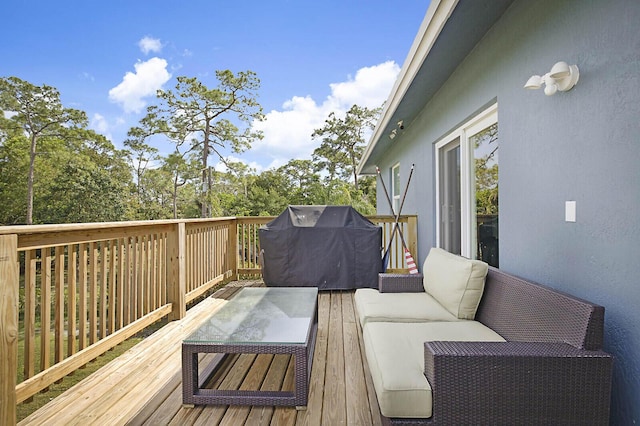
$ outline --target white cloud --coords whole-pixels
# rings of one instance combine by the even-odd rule
[[[92,118],[90,123],[90,127],[96,131],[100,133],[104,133],[108,132],[109,128],[107,121],[104,116],[98,113],[95,113]]]
[[[123,78],[122,82],[109,91],[109,99],[113,102],[121,104],[125,112],[132,112],[139,113],[146,105],[144,98],[155,95],[158,89],[171,78],[171,74],[167,70],[167,60],[155,57],[143,62],[139,62],[134,65],[135,69],[135,73],[127,72]]]
[[[389,94],[399,72],[400,68],[394,61],[388,61],[375,66],[362,68],[356,72],[355,79],[350,79],[345,82],[330,84],[332,92],[330,99],[337,104],[349,108],[354,104],[364,107],[375,108],[381,106]]]
[[[248,166],[249,168],[254,169],[258,172],[263,172],[263,166],[254,161],[248,162],[244,159],[233,156],[227,156],[225,159],[227,163],[231,164],[234,163],[242,163]],[[227,164],[219,160],[214,167],[215,170],[222,173],[226,173],[228,170]]]
[[[139,48],[145,55],[151,52],[157,53],[161,52],[162,48],[162,44],[160,39],[156,39],[148,36],[144,36],[138,43]]]
[[[91,74],[87,72],[82,72],[80,76],[81,79],[87,80],[93,82],[95,81],[95,77]]]
[[[94,130],[98,133],[103,135],[109,140],[113,141],[113,137],[111,133],[111,128],[106,118],[102,115],[98,113],[94,113],[91,119],[89,127]]]
[[[310,97],[303,97],[295,96],[282,105],[282,110],[273,110],[266,114],[266,121],[252,123],[254,130],[261,130],[264,135],[263,140],[254,144],[252,150],[260,154],[269,163],[268,168],[277,167],[285,164],[292,159],[309,159],[314,149],[319,145],[319,141],[311,139],[311,135],[315,129],[322,127],[330,112],[334,112],[339,116],[344,115],[349,108],[355,104],[371,108],[375,108],[381,106],[388,96],[400,70],[399,66],[393,61],[388,61],[375,66],[362,68],[356,72],[355,78],[350,77],[344,82],[330,84],[331,94],[320,104]]]

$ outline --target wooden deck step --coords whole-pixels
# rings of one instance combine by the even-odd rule
[[[243,286],[237,284],[228,286],[188,311],[183,320],[170,323],[120,357],[78,384],[24,420],[20,424],[38,425],[43,424],[162,425],[317,425],[330,424],[381,425],[378,405],[366,364],[361,332],[353,304],[353,292],[320,292],[319,297],[318,318],[319,322],[312,369],[307,410],[297,410],[292,407],[233,406],[199,406],[188,408],[182,406],[181,359],[181,341]],[[272,390],[293,390],[293,361],[290,355],[229,355],[223,362],[222,367],[212,378],[207,386],[223,389]],[[211,359],[216,355],[202,355]]]

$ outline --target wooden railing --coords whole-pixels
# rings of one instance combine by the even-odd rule
[[[15,420],[15,405],[24,401],[165,316],[172,320],[184,317],[187,304],[222,282],[239,278],[260,276],[258,231],[260,226],[270,221],[272,217],[229,218],[0,227],[0,424],[13,424]],[[404,215],[399,221],[409,248],[417,260],[417,217]],[[392,271],[406,270],[400,239],[395,238],[388,268]],[[368,219],[383,227],[383,247],[387,247],[394,220],[388,216],[373,216]],[[18,372],[18,363],[24,366]]]

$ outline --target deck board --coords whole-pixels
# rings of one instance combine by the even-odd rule
[[[319,293],[318,328],[311,377],[308,406],[303,411],[291,407],[233,406],[198,406],[191,408],[182,406],[181,341],[248,282],[236,282],[226,286],[188,311],[184,319],[170,323],[121,356],[70,389],[22,421],[20,425],[67,424],[153,425],[321,425],[326,424],[381,425],[380,414],[365,358],[362,337],[353,302],[353,292],[332,291]],[[222,389],[273,390],[293,390],[293,358],[289,355],[242,354],[229,356],[207,385]]]

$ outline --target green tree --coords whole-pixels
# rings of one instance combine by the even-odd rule
[[[246,214],[250,216],[272,216],[280,214],[290,203],[288,196],[290,189],[290,182],[283,174],[275,170],[266,170],[256,176],[249,187],[248,194],[248,200]]]
[[[301,205],[314,204],[327,204],[322,185],[320,175],[317,173],[315,164],[310,160],[300,160],[294,159],[278,169],[278,172],[282,174],[288,179],[289,185],[288,196],[289,204]]]
[[[0,145],[0,200],[2,200],[0,207],[0,224],[6,224],[4,225],[25,223],[26,212],[24,206],[27,195],[27,187],[25,179],[16,179],[16,177],[23,176],[27,176],[29,167],[29,141],[22,135],[15,135],[9,136],[5,134],[1,136]]]
[[[248,71],[235,74],[229,70],[215,71],[218,82],[217,87],[210,89],[197,79],[182,76],[177,78],[178,82],[174,90],[158,91],[159,104],[148,107],[146,116],[141,121],[140,134],[146,136],[157,134],[163,134],[179,146],[189,144],[188,150],[199,153],[201,161],[201,217],[209,217],[213,211],[213,200],[211,191],[213,174],[209,164],[209,157],[213,152],[221,161],[225,161],[224,150],[229,149],[239,154],[249,148],[254,141],[261,138],[263,134],[251,130],[251,121],[263,119],[262,109],[256,99],[260,83],[255,73]]]
[[[129,131],[129,138],[123,142],[127,150],[128,158],[131,164],[131,168],[134,174],[134,178],[136,186],[137,202],[140,205],[142,201],[144,189],[143,182],[143,176],[148,169],[150,164],[159,159],[158,149],[147,144],[144,137],[135,132],[141,129],[135,128]]]
[[[37,185],[39,196],[35,203],[38,222],[51,223],[69,223],[115,221],[125,220],[129,218],[127,213],[133,189],[132,177],[129,171],[125,152],[117,150],[104,136],[87,129],[76,129],[67,133],[67,139],[58,141],[57,147],[49,143],[46,154],[39,157],[39,170],[45,170],[46,178],[40,179]]]
[[[496,122],[473,137],[474,148],[478,156],[475,160],[476,189],[476,210],[477,214],[489,214],[494,215],[498,214],[498,174],[499,170],[498,161],[498,152],[499,148],[498,139],[498,127]]]
[[[37,86],[16,77],[0,78],[0,115],[9,117],[4,123],[11,133],[18,129],[24,132],[30,143],[29,156],[29,166],[27,174],[26,215],[26,224],[33,224],[34,183],[39,142],[51,138],[64,139],[65,135],[77,128],[87,127],[87,118],[84,112],[77,110],[63,107],[58,90],[48,85]]]
[[[315,130],[311,136],[315,139],[321,139],[321,145],[314,150],[313,158],[322,168],[328,172],[328,177],[330,181],[337,177],[353,181],[355,190],[359,190],[359,182],[356,170],[365,146],[365,135],[372,130],[382,108],[371,109],[354,105],[346,113],[344,118],[339,118],[334,112],[330,113],[323,127]]]
[[[171,181],[171,190],[170,188],[172,210],[174,219],[179,218],[179,206],[178,202],[180,189],[191,182],[191,183],[197,178],[198,170],[197,158],[192,155],[186,157],[176,152],[167,157],[162,165],[161,170],[169,174]],[[188,204],[195,204],[195,200],[191,200],[194,202]]]

